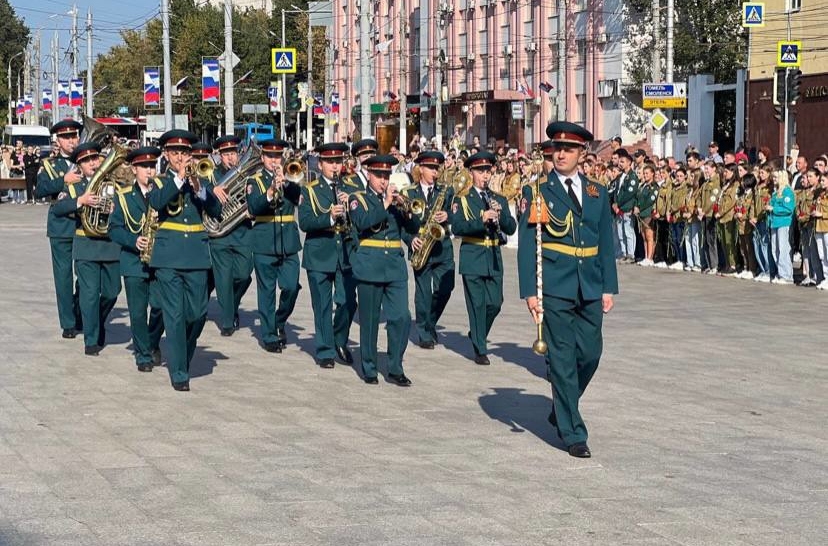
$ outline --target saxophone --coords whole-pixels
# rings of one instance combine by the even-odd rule
[[[150,207],[149,207],[141,227],[140,236],[147,238],[147,245],[139,254],[139,258],[142,263],[147,264],[150,262],[159,225],[158,216],[158,211]]]
[[[444,227],[434,219],[437,212],[443,210],[447,193],[451,185],[449,184],[442,184],[433,204],[431,208],[428,212],[427,221],[421,226],[417,235],[423,243],[419,251],[414,251],[411,257],[411,264],[414,270],[419,270],[424,267],[435,243],[443,239],[446,234]]]

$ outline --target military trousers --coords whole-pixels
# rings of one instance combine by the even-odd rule
[[[80,330],[82,322],[78,298],[79,286],[77,280],[74,280],[72,251],[73,245],[73,237],[50,237],[50,244],[53,274],[59,321],[61,329],[73,329]]]
[[[503,277],[495,277],[471,275],[463,275],[463,281],[465,300],[469,318],[470,338],[476,355],[486,355],[488,351],[487,346],[487,337],[495,320],[501,309],[503,301]]]
[[[719,253],[717,235],[717,227],[718,223],[716,219],[712,217],[706,217],[702,219],[702,255],[704,267],[713,270],[718,270],[719,266]]]
[[[726,268],[737,268],[736,258],[738,242],[738,235],[736,221],[733,220],[729,222],[718,222],[718,232],[719,240],[721,244],[722,252],[726,262]]]
[[[283,255],[277,256],[257,253],[252,255],[256,273],[258,310],[260,319],[261,337],[263,343],[278,342],[277,329],[284,329],[287,320],[293,312],[300,289],[299,282],[299,276],[300,262],[297,254]],[[278,310],[276,306],[276,293],[277,288],[281,288]]]
[[[223,329],[233,329],[235,317],[238,313],[241,300],[252,282],[253,258],[251,249],[247,246],[222,246],[211,244],[210,248],[212,264],[212,269],[217,299],[220,309],[219,326]]]
[[[79,302],[83,323],[84,345],[88,347],[105,345],[105,321],[114,307],[121,289],[120,276],[120,265],[118,261],[103,262],[80,260],[76,260],[75,267],[78,275],[79,293]]]
[[[152,363],[152,353],[159,348],[159,342],[164,330],[163,313],[157,302],[155,281],[148,278],[133,276],[124,277],[124,283],[130,320],[130,326],[136,365],[147,365]]]
[[[548,376],[552,384],[554,408],[561,437],[567,446],[580,442],[586,442],[588,434],[579,409],[579,401],[598,367],[603,347],[602,329],[603,315],[601,300],[584,300],[580,292],[577,301],[549,296],[543,298],[544,319],[543,324],[544,337],[548,345],[546,357]]]
[[[429,262],[420,270],[414,272],[415,284],[415,314],[416,326],[420,342],[437,342],[436,325],[443,313],[455,286],[454,260],[447,260],[434,263]]]
[[[309,289],[314,313],[316,356],[318,360],[330,358],[335,358],[335,348],[339,346],[347,346],[350,327],[356,312],[356,282],[350,270],[346,271],[338,266],[336,272],[307,271]],[[333,304],[337,304],[334,312]]]
[[[207,307],[207,270],[181,270],[169,268],[157,268],[156,273],[158,300],[162,310],[167,342],[166,351],[168,370],[173,383],[181,383],[189,380],[189,369],[198,338],[205,324]]]
[[[406,279],[385,283],[376,283],[360,281],[357,287],[359,302],[360,332],[360,347],[363,376],[368,378],[377,376],[377,349],[380,314],[384,314],[386,319],[388,364],[388,373],[396,375],[403,374],[402,360],[408,341],[411,319],[408,303],[408,291]]]

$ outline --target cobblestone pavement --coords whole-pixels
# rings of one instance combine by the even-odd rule
[[[254,285],[243,301],[242,329],[224,339],[211,319],[199,342],[190,394],[174,392],[164,368],[143,375],[134,369],[123,292],[109,326],[108,345],[97,359],[83,356],[81,339],[62,340],[57,322],[45,225],[46,207],[0,206],[0,545],[485,545],[569,544],[580,545],[823,545],[828,534],[828,444],[825,403],[828,368],[818,338],[823,337],[828,295],[812,290],[626,266],[620,270],[622,293],[606,322],[605,358],[582,404],[594,457],[584,461],[567,456],[546,420],[551,401],[543,364],[529,349],[535,335],[513,277],[507,280],[505,305],[492,334],[492,366],[472,364],[462,290],[455,290],[435,352],[409,346],[404,365],[414,387],[366,386],[350,366],[323,371],[312,362],[312,321],[308,290],[303,290],[289,331],[291,346],[281,355],[266,354],[257,344]],[[514,271],[514,250],[505,250],[507,265]]]

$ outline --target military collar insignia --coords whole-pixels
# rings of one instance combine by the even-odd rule
[[[593,198],[597,198],[599,195],[599,191],[597,187],[593,184],[591,183],[586,185],[586,192],[589,197]]]

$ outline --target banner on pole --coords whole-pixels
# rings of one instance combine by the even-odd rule
[[[160,106],[160,68],[157,66],[144,66],[144,107],[147,108],[152,107],[156,108]]]
[[[24,95],[24,113],[32,111],[33,107],[33,100],[31,95]]]
[[[47,88],[42,91],[42,109],[45,111],[51,111],[52,107],[52,89]]]
[[[69,106],[69,81],[58,81],[58,106]]]
[[[83,107],[83,81],[79,79],[71,80],[70,85],[70,106],[74,108],[75,107]]]
[[[220,101],[220,64],[218,59],[214,57],[202,57],[202,102],[210,104],[218,104]]]

